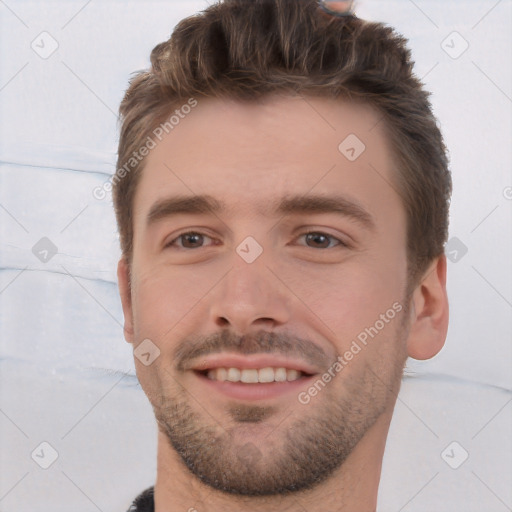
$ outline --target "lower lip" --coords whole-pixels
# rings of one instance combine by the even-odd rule
[[[309,386],[314,376],[302,377],[294,381],[277,382],[267,383],[248,383],[213,380],[197,372],[193,372],[201,381],[212,389],[231,398],[250,401],[262,400],[275,398],[293,392],[297,393]]]

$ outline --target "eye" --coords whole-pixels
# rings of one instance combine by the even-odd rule
[[[214,240],[206,234],[194,231],[190,231],[179,235],[165,245],[165,248],[176,246],[182,249],[197,249],[203,247],[205,239]],[[298,238],[306,237],[306,242],[310,248],[329,249],[336,246],[349,247],[339,239],[331,235],[318,231],[311,231],[302,234]],[[181,240],[181,244],[177,243]],[[330,243],[334,241],[334,245]],[[311,243],[314,245],[309,245]]]
[[[312,242],[314,244],[313,246],[309,245],[309,247],[316,248],[328,249],[334,247],[330,245],[330,241],[335,241],[337,242],[334,246],[342,245],[341,246],[347,247],[347,245],[343,242],[337,238],[331,235],[321,232],[312,231],[302,234],[299,238],[306,236],[306,243]]]
[[[184,249],[193,249],[200,248],[205,238],[212,240],[212,238],[204,234],[193,231],[190,232],[182,233],[174,239],[169,242],[165,245],[165,248],[175,246],[177,241],[182,240],[183,244],[177,246]]]

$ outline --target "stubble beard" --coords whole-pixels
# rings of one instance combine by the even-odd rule
[[[392,410],[399,390],[406,358],[405,341],[407,334],[405,315],[394,333],[393,354],[386,354],[387,367],[380,357],[360,365],[357,374],[353,372],[345,379],[342,371],[308,405],[292,404],[295,419],[278,424],[258,447],[251,440],[250,429],[262,428],[275,412],[273,408],[256,405],[230,406],[227,411],[230,418],[229,427],[224,428],[199,408],[197,412],[192,406],[196,402],[185,392],[175,389],[165,395],[163,389],[159,406],[153,406],[159,429],[164,434],[187,468],[205,485],[225,493],[248,497],[286,495],[311,489],[325,481],[340,469],[355,447],[384,412]]]

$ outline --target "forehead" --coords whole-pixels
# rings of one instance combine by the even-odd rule
[[[164,135],[147,157],[135,198],[135,213],[147,217],[154,203],[171,195],[210,195],[222,201],[226,213],[233,215],[243,211],[264,216],[284,196],[305,194],[311,192],[322,194],[337,192],[343,193],[354,202],[375,208],[377,198],[385,209],[399,200],[393,182],[393,167],[384,124],[379,113],[368,105],[326,98],[275,96],[256,103],[216,99],[199,100],[197,105]]]

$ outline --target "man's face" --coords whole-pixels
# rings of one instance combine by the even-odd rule
[[[161,352],[149,366],[136,359],[137,375],[155,411],[159,426],[177,455],[203,483],[234,494],[268,495],[309,488],[336,472],[365,436],[389,423],[405,360],[408,326],[406,290],[406,216],[401,200],[393,187],[395,171],[379,114],[367,106],[320,98],[275,97],[257,105],[212,99],[202,101],[150,152],[134,200],[134,233],[130,309],[126,322],[135,346],[148,338]],[[213,211],[185,211],[170,202],[180,196],[194,199],[180,205],[199,205],[199,197],[206,196],[224,208]],[[332,198],[337,210],[314,201],[319,198]]]

